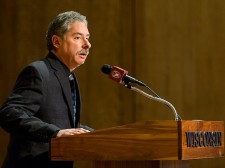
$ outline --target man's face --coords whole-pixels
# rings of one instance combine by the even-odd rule
[[[89,39],[90,35],[86,24],[82,22],[75,22],[70,25],[69,29],[64,35],[63,39],[61,38],[59,38],[59,45],[57,48],[57,53],[58,56],[61,60],[71,71],[73,70],[84,63],[89,53],[89,50],[91,46]]]

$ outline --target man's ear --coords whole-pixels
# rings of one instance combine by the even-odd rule
[[[59,47],[61,43],[61,38],[58,36],[57,35],[53,35],[52,37],[52,41],[53,45],[55,48],[59,48]]]

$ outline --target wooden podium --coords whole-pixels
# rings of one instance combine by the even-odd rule
[[[193,159],[224,157],[224,121],[215,121],[185,120],[181,121],[161,120],[159,121],[151,121],[139,122],[95,131],[84,134],[52,139],[50,146],[50,151],[51,159],[55,161],[64,160],[94,160],[94,167],[103,168],[123,168],[121,167],[130,168],[146,168],[152,167],[157,168],[188,167],[188,161],[186,160]]]

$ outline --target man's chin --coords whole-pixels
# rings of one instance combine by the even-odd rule
[[[80,61],[77,65],[78,66],[83,65],[85,63],[85,59],[84,61]]]

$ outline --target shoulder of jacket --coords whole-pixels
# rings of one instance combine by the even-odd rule
[[[40,73],[42,73],[40,74],[46,77],[49,76],[49,69],[47,63],[48,62],[44,59],[40,60],[39,60],[32,63],[26,66],[30,67],[28,66],[33,67],[39,72]]]

